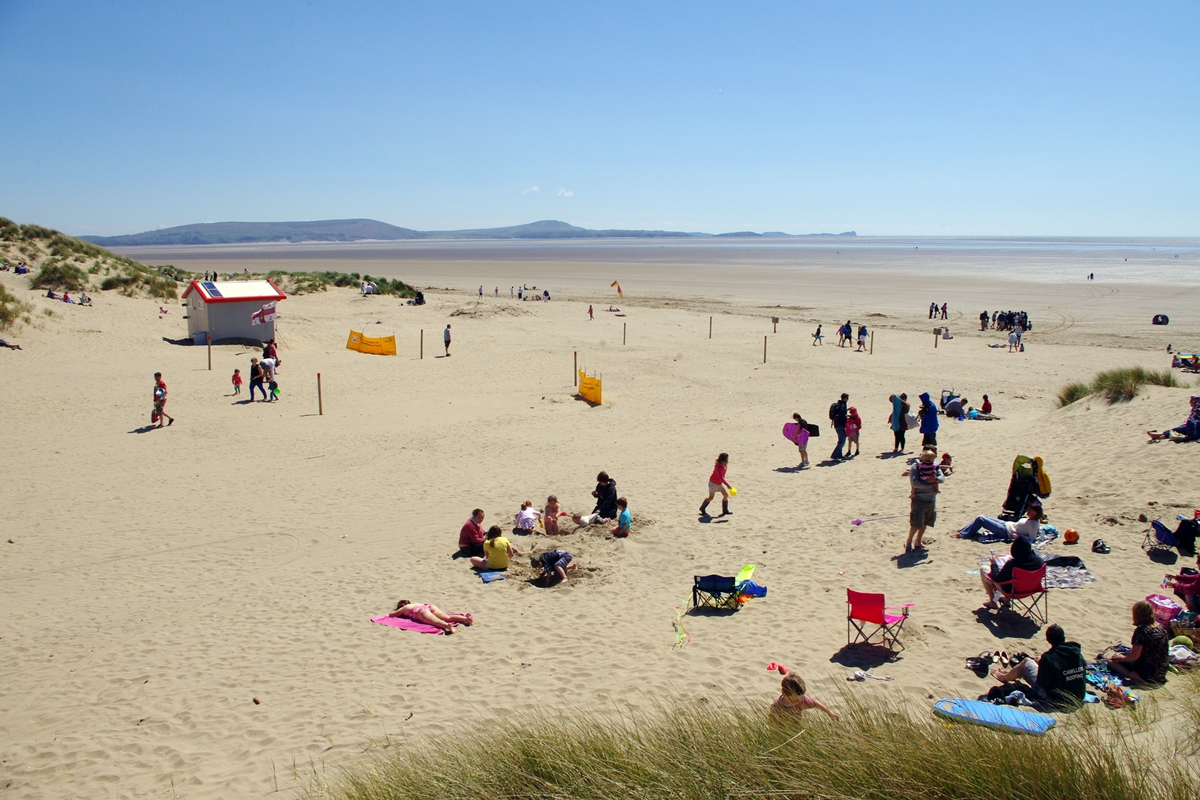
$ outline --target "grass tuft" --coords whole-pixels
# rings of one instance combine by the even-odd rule
[[[1091,384],[1076,382],[1063,387],[1058,393],[1057,400],[1060,408],[1071,404],[1082,398],[1095,394],[1103,395],[1110,404],[1133,400],[1142,385],[1153,385],[1176,388],[1184,387],[1170,370],[1155,371],[1137,367],[1106,370],[1097,374]]]
[[[315,272],[295,272],[273,271],[266,276],[278,284],[287,294],[303,294],[326,291],[330,286],[343,288],[348,287],[358,288],[362,280],[374,281],[380,294],[402,297],[415,297],[416,289],[402,281],[383,278],[360,277],[358,273],[342,273],[333,271]]]
[[[72,291],[79,292],[87,287],[87,273],[78,266],[56,259],[51,259],[43,264],[37,273],[31,277],[31,286],[35,289],[47,289]]]
[[[590,800],[725,800],[757,798],[878,798],[882,800],[1028,800],[1032,798],[1087,798],[1091,800],[1161,800],[1200,796],[1200,781],[1166,754],[1139,743],[1120,728],[1066,719],[1046,737],[1018,736],[971,725],[952,725],[927,713],[914,717],[894,705],[865,703],[846,697],[842,722],[834,723],[813,709],[799,721],[772,722],[761,712],[706,701],[675,705],[651,714],[637,712],[617,719],[583,715],[525,716],[438,738],[405,740],[336,775],[314,774],[308,797],[341,800],[529,800],[551,798]]]
[[[1057,401],[1060,408],[1071,404],[1092,394],[1091,386],[1084,383],[1076,382],[1067,385],[1060,390],[1057,395]]]
[[[11,327],[19,318],[24,317],[28,319],[28,315],[33,309],[32,305],[19,299],[8,291],[4,285],[0,284],[0,330],[5,330]],[[0,224],[7,221],[0,218]]]

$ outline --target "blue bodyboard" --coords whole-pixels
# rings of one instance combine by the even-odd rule
[[[983,725],[995,729],[1027,734],[1042,735],[1057,723],[1051,716],[1010,706],[995,705],[981,701],[955,698],[945,698],[934,704],[934,712],[949,719]]]
[[[483,572],[479,573],[479,576],[484,583],[488,583],[501,580],[506,580],[505,576],[502,572],[496,571],[490,571],[488,572]]]

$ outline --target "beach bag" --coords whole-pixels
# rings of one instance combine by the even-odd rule
[[[157,423],[160,418],[159,412],[157,410],[153,410],[150,417],[152,423]]]
[[[1162,625],[1169,628],[1171,622],[1183,609],[1178,603],[1171,599],[1160,594],[1153,594],[1146,597],[1147,602],[1149,602],[1154,609],[1154,615],[1156,620]]]

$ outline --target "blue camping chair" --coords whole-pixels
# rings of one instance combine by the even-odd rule
[[[1173,532],[1168,529],[1164,524],[1156,520],[1151,523],[1151,530],[1147,532],[1141,548],[1149,554],[1156,550],[1170,550],[1178,547],[1179,543]]]
[[[692,609],[701,607],[733,609],[738,607],[737,601],[738,593],[735,577],[713,575],[694,576],[694,583],[692,591]]]

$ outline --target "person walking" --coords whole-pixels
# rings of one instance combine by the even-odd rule
[[[941,307],[941,319],[946,321],[948,314],[948,304],[944,302]]]
[[[444,337],[445,357],[449,357],[451,355],[449,351],[451,343],[451,325],[448,323],[444,331]]]
[[[728,483],[726,477],[726,473],[728,466],[728,453],[720,453],[716,461],[708,482],[708,493],[707,497],[700,507],[700,514],[703,519],[710,516],[706,509],[718,491],[722,496],[722,517],[731,514],[728,503],[729,502]]]
[[[937,431],[939,427],[938,408],[933,404],[929,392],[920,393],[921,405],[918,412],[920,420],[920,431],[922,435],[922,447],[937,447]]]
[[[815,331],[812,335],[813,339],[812,346],[823,345],[822,327],[819,323]]]
[[[157,427],[160,428],[164,427],[164,420],[168,420],[167,425],[173,424],[174,419],[165,413],[165,404],[167,400],[167,388],[160,372],[154,373],[155,383],[153,392],[154,410],[158,423]]]
[[[588,311],[589,321],[594,320],[594,311],[593,307],[590,303],[589,306]]]
[[[846,426],[848,415],[847,402],[850,396],[846,393],[842,393],[840,399],[830,406],[829,413],[829,418],[838,436],[837,444],[831,456],[833,461],[842,461],[845,457],[843,453],[843,447],[846,441]]]
[[[481,301],[483,297],[483,287],[484,286],[480,285],[478,290],[479,300]]]
[[[893,452],[903,452],[906,442],[907,417],[910,409],[905,392],[898,395],[893,394],[889,398],[892,404],[892,411],[889,421],[894,437],[894,443]]]
[[[263,401],[267,401],[267,394],[264,385],[264,371],[260,363],[258,358],[251,358],[250,383],[250,402],[254,402],[254,392],[256,387],[261,392]]]

